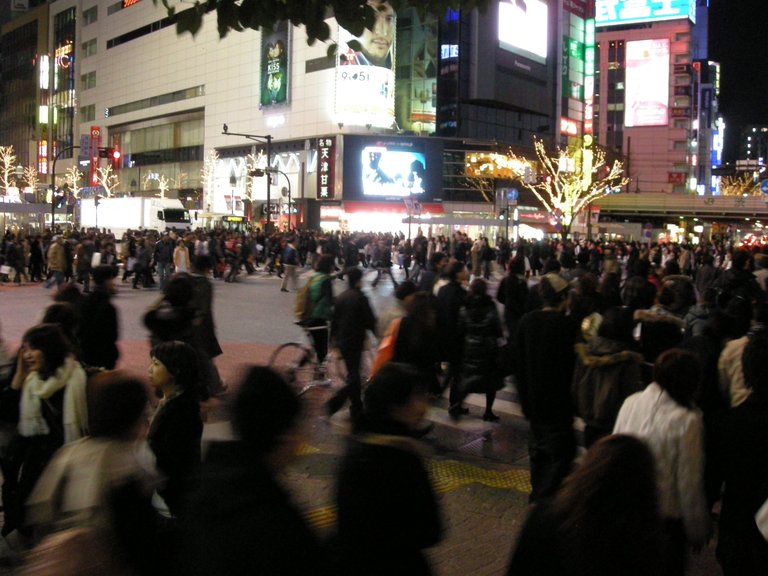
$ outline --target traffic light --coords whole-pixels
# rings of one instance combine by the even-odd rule
[[[115,163],[119,161],[121,157],[121,155],[120,151],[116,148],[112,148],[111,150],[110,148],[110,158],[112,159],[113,163]]]
[[[99,195],[95,195],[94,198],[94,203],[97,208],[99,206],[101,197]]]

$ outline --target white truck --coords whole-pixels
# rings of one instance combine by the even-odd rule
[[[164,231],[169,230],[183,231],[191,226],[190,213],[178,199],[166,199],[146,197],[125,197],[123,198],[99,198],[97,206],[94,198],[81,199],[80,206],[80,227],[89,228],[109,229],[119,239],[128,229],[135,230],[139,229]]]

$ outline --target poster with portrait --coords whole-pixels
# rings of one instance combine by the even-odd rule
[[[394,121],[395,81],[395,48],[396,18],[394,10],[388,1],[368,0],[368,4],[376,10],[376,22],[371,30],[365,29],[359,37],[354,36],[344,28],[339,27],[339,33],[336,72],[335,116],[338,123],[353,125],[387,128],[391,127]]]
[[[288,47],[289,49],[287,22],[283,21],[278,24],[274,32],[262,35],[261,58],[261,94],[260,103],[262,107],[286,103],[288,98],[289,70]]]

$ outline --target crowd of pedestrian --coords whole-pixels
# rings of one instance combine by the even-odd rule
[[[483,421],[500,421],[493,409],[498,390],[513,385],[529,427],[531,508],[518,542],[510,544],[509,574],[684,574],[688,552],[702,548],[713,535],[712,511],[720,507],[717,555],[726,576],[761,574],[768,565],[768,545],[755,524],[755,514],[768,498],[766,383],[768,379],[768,252],[716,245],[546,241],[531,243],[452,236],[308,232],[250,233],[192,231],[182,234],[125,233],[118,244],[106,231],[25,238],[6,234],[1,250],[16,279],[57,283],[56,301],[23,337],[21,349],[0,368],[7,384],[0,393],[0,417],[5,423],[1,454],[5,539],[30,550],[27,570],[68,551],[113,573],[154,574],[183,566],[184,573],[231,574],[257,571],[272,574],[431,574],[426,549],[440,541],[444,523],[419,448],[430,429],[424,419],[430,402],[444,407],[453,420],[471,417],[465,400],[471,393],[485,396]],[[206,399],[225,391],[213,360],[220,353],[212,307],[212,281],[234,282],[242,273],[284,276],[280,289],[304,298],[300,320],[312,337],[320,364],[332,345],[340,350],[346,370],[346,385],[333,393],[324,408],[332,416],[349,402],[350,435],[337,475],[338,523],[331,541],[321,542],[304,520],[277,476],[302,442],[302,403],[278,372],[254,367],[244,377],[232,401],[233,440],[214,442],[202,457],[201,438]],[[120,264],[137,289],[156,282],[161,294],[143,318],[152,342],[148,381],[158,400],[147,419],[147,386],[117,371],[119,324],[111,299]],[[372,288],[387,273],[395,285],[393,305],[376,314],[362,288],[368,271]],[[376,371],[365,387],[360,362],[367,341],[378,341]],[[32,244],[40,245],[41,262],[32,263]],[[312,269],[306,280],[296,278],[303,267]]]

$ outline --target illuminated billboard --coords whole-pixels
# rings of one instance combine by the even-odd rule
[[[499,2],[498,38],[500,48],[518,54],[541,64],[546,64],[548,45],[548,5],[539,0],[511,0]]]
[[[277,104],[286,104],[288,96],[289,71],[288,46],[288,24],[283,20],[271,34],[262,33],[261,54],[261,78],[260,87],[261,95],[260,102],[261,106],[269,106]]]
[[[595,5],[596,14],[595,18],[597,26],[607,26],[680,19],[686,18],[695,23],[696,7],[696,0],[596,0]]]
[[[337,123],[371,127],[388,128],[393,125],[395,117],[395,46],[396,16],[389,2],[377,0],[368,0],[368,4],[376,10],[376,20],[371,30],[365,29],[359,37],[354,36],[344,28],[339,27],[339,36],[336,69],[335,118]]]
[[[669,39],[657,39],[653,40],[629,41],[626,44],[626,78],[625,127],[658,126],[668,125],[669,113],[669,77],[670,43]]]

